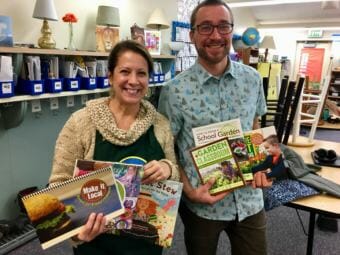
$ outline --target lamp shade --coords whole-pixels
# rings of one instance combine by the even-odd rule
[[[49,20],[53,21],[57,21],[58,19],[58,18],[54,4],[53,0],[36,0],[36,4],[35,5],[33,14],[33,18]]]
[[[119,9],[115,7],[109,6],[98,6],[97,18],[96,19],[96,24],[99,25],[109,26],[118,27],[120,26],[120,22]]]
[[[273,37],[273,36],[266,35],[266,37],[265,35],[260,45],[260,48],[271,49],[276,49],[275,43]]]
[[[157,8],[152,12],[151,16],[150,16],[146,26],[149,28],[154,29],[166,29],[170,27],[169,23],[165,17],[163,10],[161,8]]]

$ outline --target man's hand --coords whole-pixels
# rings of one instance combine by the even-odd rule
[[[208,182],[203,185],[202,185],[197,188],[192,188],[189,193],[186,194],[187,196],[192,202],[206,204],[212,205],[217,202],[221,200],[229,194],[231,192],[225,192],[215,195],[211,195],[208,190],[212,187],[215,182],[215,178],[211,178]]]
[[[268,171],[259,171],[254,174],[254,180],[252,182],[252,187],[255,188],[262,188],[271,186],[273,182],[272,180],[267,178],[266,173]]]

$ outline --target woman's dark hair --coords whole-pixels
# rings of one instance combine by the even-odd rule
[[[151,56],[145,47],[141,44],[135,41],[131,40],[125,40],[116,44],[112,50],[109,56],[108,61],[108,68],[109,72],[113,72],[117,64],[118,60],[121,55],[127,51],[131,51],[140,55],[146,60],[148,66],[148,70],[149,74],[153,72],[153,60]]]
[[[225,7],[229,11],[231,18],[231,22],[233,25],[234,21],[233,14],[229,6],[222,0],[205,0],[196,6],[192,12],[190,20],[190,25],[191,29],[195,26],[196,18],[198,10],[203,7],[208,6],[221,5]]]

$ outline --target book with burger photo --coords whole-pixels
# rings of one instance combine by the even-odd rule
[[[210,194],[214,195],[231,190],[244,186],[245,184],[242,173],[239,168],[238,163],[235,159],[234,155],[232,151],[230,143],[226,137],[221,139],[202,145],[191,150],[190,151],[194,164],[202,183],[204,184],[214,177],[215,182],[209,190]]]
[[[168,180],[146,185],[141,185],[141,191],[138,197],[136,208],[133,214],[133,223],[131,229],[121,229],[118,234],[122,236],[134,236],[132,237],[143,239],[153,244],[161,246],[168,249],[172,244],[177,216],[183,185],[182,183],[170,180]]]
[[[109,162],[93,160],[88,160],[78,159],[75,164],[74,173],[73,175],[74,177],[83,175],[93,171],[96,171],[105,167],[111,167],[116,180],[117,185],[120,197],[123,202],[125,209],[125,213],[117,217],[112,219],[108,222],[108,226],[111,229],[130,229],[132,226],[132,214],[135,209],[137,201],[138,196],[140,192],[141,180],[143,172],[143,166],[141,165],[120,163],[116,162]]]
[[[221,122],[220,122],[198,127],[192,129],[195,145],[198,146],[203,145],[208,143],[222,138],[227,137],[230,142],[231,150],[232,150],[239,167],[242,173],[243,177],[246,182],[249,182],[253,180],[253,176],[244,138],[240,120],[239,118]]]
[[[82,227],[87,221],[89,216],[92,212],[99,213],[103,213],[109,220],[124,213],[125,209],[118,193],[115,179],[112,173],[112,167],[106,167],[106,168],[53,185],[46,188],[23,197],[22,201],[29,218],[36,230],[36,232],[43,249],[46,249],[71,237],[79,233]]]

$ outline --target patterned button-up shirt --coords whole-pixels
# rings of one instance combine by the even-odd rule
[[[179,161],[191,183],[192,187],[197,187],[201,183],[190,156],[189,150],[194,147],[194,141],[192,133],[192,128],[228,120],[236,118],[240,118],[242,126],[244,131],[251,130],[254,118],[263,115],[266,111],[266,104],[263,91],[261,78],[255,69],[239,63],[228,60],[230,64],[227,70],[219,77],[211,76],[197,61],[192,67],[178,75],[166,84],[162,89],[159,101],[159,111],[168,117],[170,121],[173,133],[176,138],[176,143],[178,147]],[[204,204],[192,203],[184,197],[187,206],[200,217],[215,220],[233,220],[237,217],[241,220],[258,212],[263,208],[263,197],[261,189],[257,189],[247,186],[233,191],[223,199],[212,206]]]

